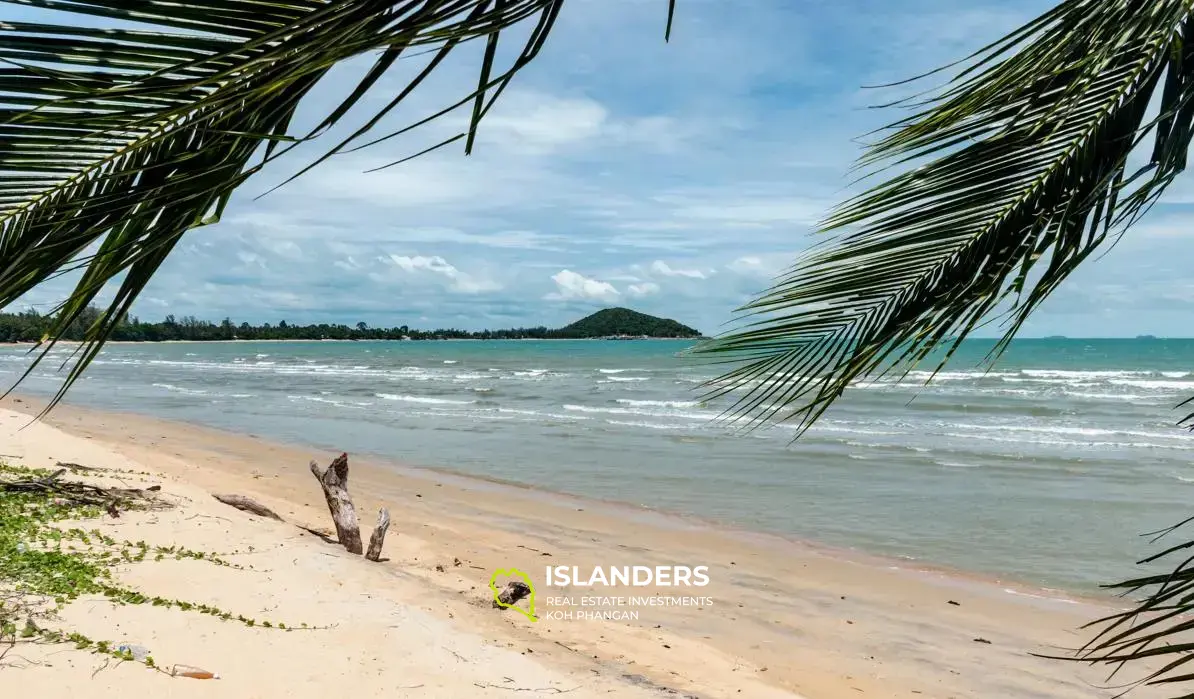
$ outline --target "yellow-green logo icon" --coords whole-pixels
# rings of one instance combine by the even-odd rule
[[[539,621],[534,613],[535,609],[535,595],[534,586],[530,576],[516,568],[498,569],[493,572],[488,585],[493,593],[494,605],[506,609],[512,609],[523,614],[531,621]],[[509,581],[504,587],[498,588],[497,579],[502,576],[518,579]],[[529,609],[525,610],[515,605],[523,598],[527,598]]]

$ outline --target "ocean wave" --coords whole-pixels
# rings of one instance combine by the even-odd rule
[[[617,399],[617,403],[625,405],[643,407],[689,408],[702,407],[702,403],[695,401],[648,400]]]
[[[676,418],[705,421],[717,416],[717,413],[695,412],[666,412],[626,408],[586,406],[573,404],[566,404],[562,407],[567,411],[600,414],[627,415],[636,415],[665,418]]]
[[[338,407],[353,408],[364,408],[372,405],[372,402],[359,402],[347,401],[325,398],[321,396],[303,395],[288,395],[287,398],[292,401],[303,401],[334,405]]]
[[[1053,434],[1070,436],[1106,437],[1119,435],[1137,437],[1194,442],[1194,436],[1179,428],[1174,428],[1172,432],[1165,432],[1134,430],[1120,430],[1086,427],[1080,427],[1053,425],[1009,425],[1005,424],[987,425],[960,423],[954,423],[949,427],[974,430],[1006,432],[1025,432],[1037,434]]]
[[[434,398],[423,396],[417,396],[382,393],[375,393],[374,395],[385,400],[423,404],[444,405],[468,405],[476,403],[476,401]]]
[[[1194,382],[1178,381],[1150,380],[1132,379],[1111,379],[1108,383],[1116,385],[1130,386],[1140,388],[1166,390],[1194,390]]]
[[[199,389],[190,389],[166,383],[153,383],[152,386],[164,389],[171,392],[181,393],[187,395],[207,395],[208,391]]]
[[[638,421],[630,421],[614,420],[605,420],[606,424],[622,426],[636,427],[659,430],[691,430],[696,426]]]
[[[650,377],[631,377],[609,376],[608,378],[600,381],[597,383],[613,383],[636,382],[641,382],[650,381]]]
[[[1028,377],[1089,379],[1108,378],[1116,378],[1136,376],[1147,376],[1152,372],[1135,370],[1071,370],[1049,369],[1024,369],[1019,372]]]
[[[1081,441],[1069,439],[1029,439],[982,434],[945,432],[943,436],[962,439],[990,441],[1004,443],[1027,444],[1045,446],[1088,448],[1130,448],[1153,449],[1189,449],[1187,445],[1167,444],[1158,444],[1153,442],[1093,441]]]

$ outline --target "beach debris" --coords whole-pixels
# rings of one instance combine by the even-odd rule
[[[349,553],[361,554],[363,549],[358,520],[348,489],[348,462],[346,453],[341,453],[329,466],[326,470],[322,470],[314,460],[310,462],[309,468],[321,485],[335,526],[338,541]]]
[[[219,675],[215,673],[193,666],[183,665],[174,665],[170,673],[171,677],[186,677],[196,679],[219,679]]]
[[[134,644],[122,643],[116,649],[119,653],[124,654],[138,662],[144,662],[149,657],[150,653],[149,649],[143,646]]]
[[[543,551],[523,545],[518,545],[518,547],[523,549],[538,553],[542,556],[547,556],[549,557],[553,555],[548,552]]]
[[[390,516],[387,509],[383,507],[379,511],[377,524],[370,538],[369,545],[365,558],[375,562],[379,561],[384,541],[390,522]]]
[[[952,600],[948,600],[948,604],[955,606],[961,606],[959,602]]]
[[[284,521],[283,518],[267,507],[248,497],[235,494],[213,494],[212,497],[222,503],[251,514],[272,519],[279,521]]]
[[[984,638],[979,637],[973,639],[974,642],[986,644],[991,644],[992,642],[991,641]]]
[[[506,608],[515,604],[531,594],[531,587],[524,582],[519,580],[510,580],[498,594],[493,603],[493,607],[498,608]]]
[[[68,468],[62,468],[48,475],[12,480],[0,479],[0,493],[38,493],[50,496],[55,504],[64,506],[69,505],[98,506],[107,510],[111,507],[129,509],[135,505],[139,509],[165,509],[171,505],[147,495],[145,490],[129,488],[106,488],[79,481],[60,480],[62,476],[68,472]]]

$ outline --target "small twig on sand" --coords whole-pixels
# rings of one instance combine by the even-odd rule
[[[543,556],[552,556],[552,554],[547,552],[523,545],[519,545],[516,547],[520,548],[541,554]]]
[[[527,692],[561,694],[575,691],[579,687],[575,687],[568,689],[561,689],[554,687],[537,688],[515,687],[497,685],[490,683],[474,683],[474,685],[480,688],[494,688],[517,692]]]
[[[93,679],[102,671],[108,668],[111,662],[111,658],[106,658],[103,664],[92,672],[91,677]]]
[[[295,525],[299,528],[319,538],[326,543],[334,545],[339,545],[339,542],[329,534],[313,528],[302,525]]]

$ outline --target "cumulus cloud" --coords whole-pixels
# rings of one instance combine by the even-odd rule
[[[443,277],[451,281],[449,288],[454,291],[470,294],[496,290],[502,288],[497,284],[488,280],[476,278],[461,271],[440,256],[409,256],[392,254],[385,258],[381,258],[383,262],[387,261],[399,270],[410,273],[417,273],[426,272]]]
[[[704,272],[696,269],[679,269],[673,268],[661,260],[655,260],[651,266],[651,270],[655,273],[669,277],[683,277],[697,279],[706,279],[708,275]]]
[[[622,294],[610,283],[589,278],[565,268],[551,277],[557,287],[557,291],[547,294],[544,298],[550,300],[579,300],[609,302],[617,301]]]
[[[628,295],[634,297],[639,298],[660,292],[660,286],[651,282],[644,283],[634,284],[629,285],[626,289]]]
[[[492,115],[488,116],[481,130],[481,143],[493,142],[506,149],[533,153],[549,151],[573,143],[582,142],[600,135],[608,116],[608,110],[601,104],[589,98],[562,98],[547,94],[520,90],[504,96],[497,104]]]

